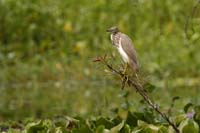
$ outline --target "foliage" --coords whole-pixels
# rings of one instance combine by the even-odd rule
[[[159,117],[154,115],[153,118],[154,116],[155,121],[148,121],[148,120],[154,112],[149,113],[149,110],[148,112],[144,110],[143,112],[132,112],[128,111],[125,119],[121,118],[119,114],[116,114],[116,116],[111,118],[100,116],[86,119],[81,117],[76,117],[72,118],[67,116],[58,116],[51,119],[45,119],[35,120],[27,121],[29,122],[24,121],[20,123],[11,124],[8,126],[1,126],[0,129],[1,132],[21,132],[23,131],[27,133],[45,132],[66,133],[88,133],[92,132],[101,133],[108,133],[106,132],[115,133],[119,132],[122,133],[146,133],[144,132],[153,133],[165,133],[174,132],[170,126],[165,122],[162,121]],[[187,133],[189,132],[194,133],[198,133],[199,131],[199,126],[196,120],[192,118],[190,118],[185,115],[181,115],[174,118],[173,118],[178,127],[182,133]],[[179,121],[178,117],[182,117],[182,121]]]
[[[200,119],[199,109],[200,101],[199,85],[200,73],[200,54],[199,49],[200,27],[199,23],[200,6],[197,6],[195,13],[191,16],[191,12],[197,0],[183,0],[179,1],[169,0],[118,0],[114,1],[104,0],[95,1],[91,0],[47,0],[43,1],[37,0],[0,0],[0,122],[0,131],[13,132],[43,130],[43,132],[108,132],[110,131],[131,132],[163,132],[172,130],[164,121],[147,107],[137,93],[126,86],[124,90],[120,90],[120,79],[108,75],[113,73],[104,73],[102,66],[97,65],[92,62],[93,57],[106,54],[112,55],[115,59],[111,62],[116,66],[120,66],[122,61],[112,46],[108,35],[105,31],[109,26],[117,25],[121,31],[127,34],[133,39],[139,58],[141,78],[148,82],[146,88],[150,96],[157,103],[161,110],[169,114],[170,118],[174,120],[181,130],[185,132],[189,130],[195,132],[199,131]],[[185,30],[185,26],[189,17],[188,31]],[[64,115],[64,117],[54,118],[55,115]],[[173,97],[179,97],[174,103]],[[68,116],[81,116],[79,117],[69,118]]]

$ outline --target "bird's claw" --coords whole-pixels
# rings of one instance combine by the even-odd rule
[[[127,75],[126,77],[125,73],[122,78],[122,85],[121,89],[123,90],[125,86],[125,85],[129,79]]]

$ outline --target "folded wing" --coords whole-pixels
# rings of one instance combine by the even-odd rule
[[[122,33],[121,34],[121,42],[123,50],[125,51],[129,58],[129,62],[130,68],[131,66],[133,70],[134,68],[134,71],[138,71],[139,67],[137,59],[137,54],[132,42],[132,40],[126,35]]]

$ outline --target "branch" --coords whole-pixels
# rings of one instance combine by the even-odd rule
[[[136,82],[130,79],[129,79],[128,75],[124,74],[120,71],[116,69],[109,64],[106,59],[107,56],[106,55],[103,57],[99,57],[93,61],[96,62],[102,62],[105,66],[106,64],[107,68],[116,74],[123,78],[127,81],[128,85],[132,86],[132,87],[137,90],[135,91],[137,92],[141,95],[148,105],[152,107],[156,112],[160,114],[162,118],[166,120],[173,128],[177,133],[180,133],[179,129],[178,129],[172,121],[168,118],[166,114],[160,111],[158,107],[148,96],[145,91],[145,87],[144,89],[143,86]]]

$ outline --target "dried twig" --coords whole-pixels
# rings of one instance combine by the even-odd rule
[[[172,126],[174,130],[178,133],[180,132],[179,130],[173,122],[168,118],[166,114],[160,111],[158,107],[148,96],[145,91],[145,87],[144,89],[142,85],[139,85],[141,84],[136,82],[138,81],[134,81],[129,78],[128,75],[124,74],[120,71],[116,69],[113,67],[112,66],[112,65],[107,62],[106,59],[107,56],[103,56],[105,57],[99,57],[93,61],[95,62],[99,61],[104,63],[110,71],[111,71],[123,78],[125,78],[126,82],[127,80],[128,85],[129,85],[136,89],[136,93],[137,92],[141,95],[148,105],[150,105],[156,112],[160,114],[162,118],[166,120],[169,124],[170,125]]]

